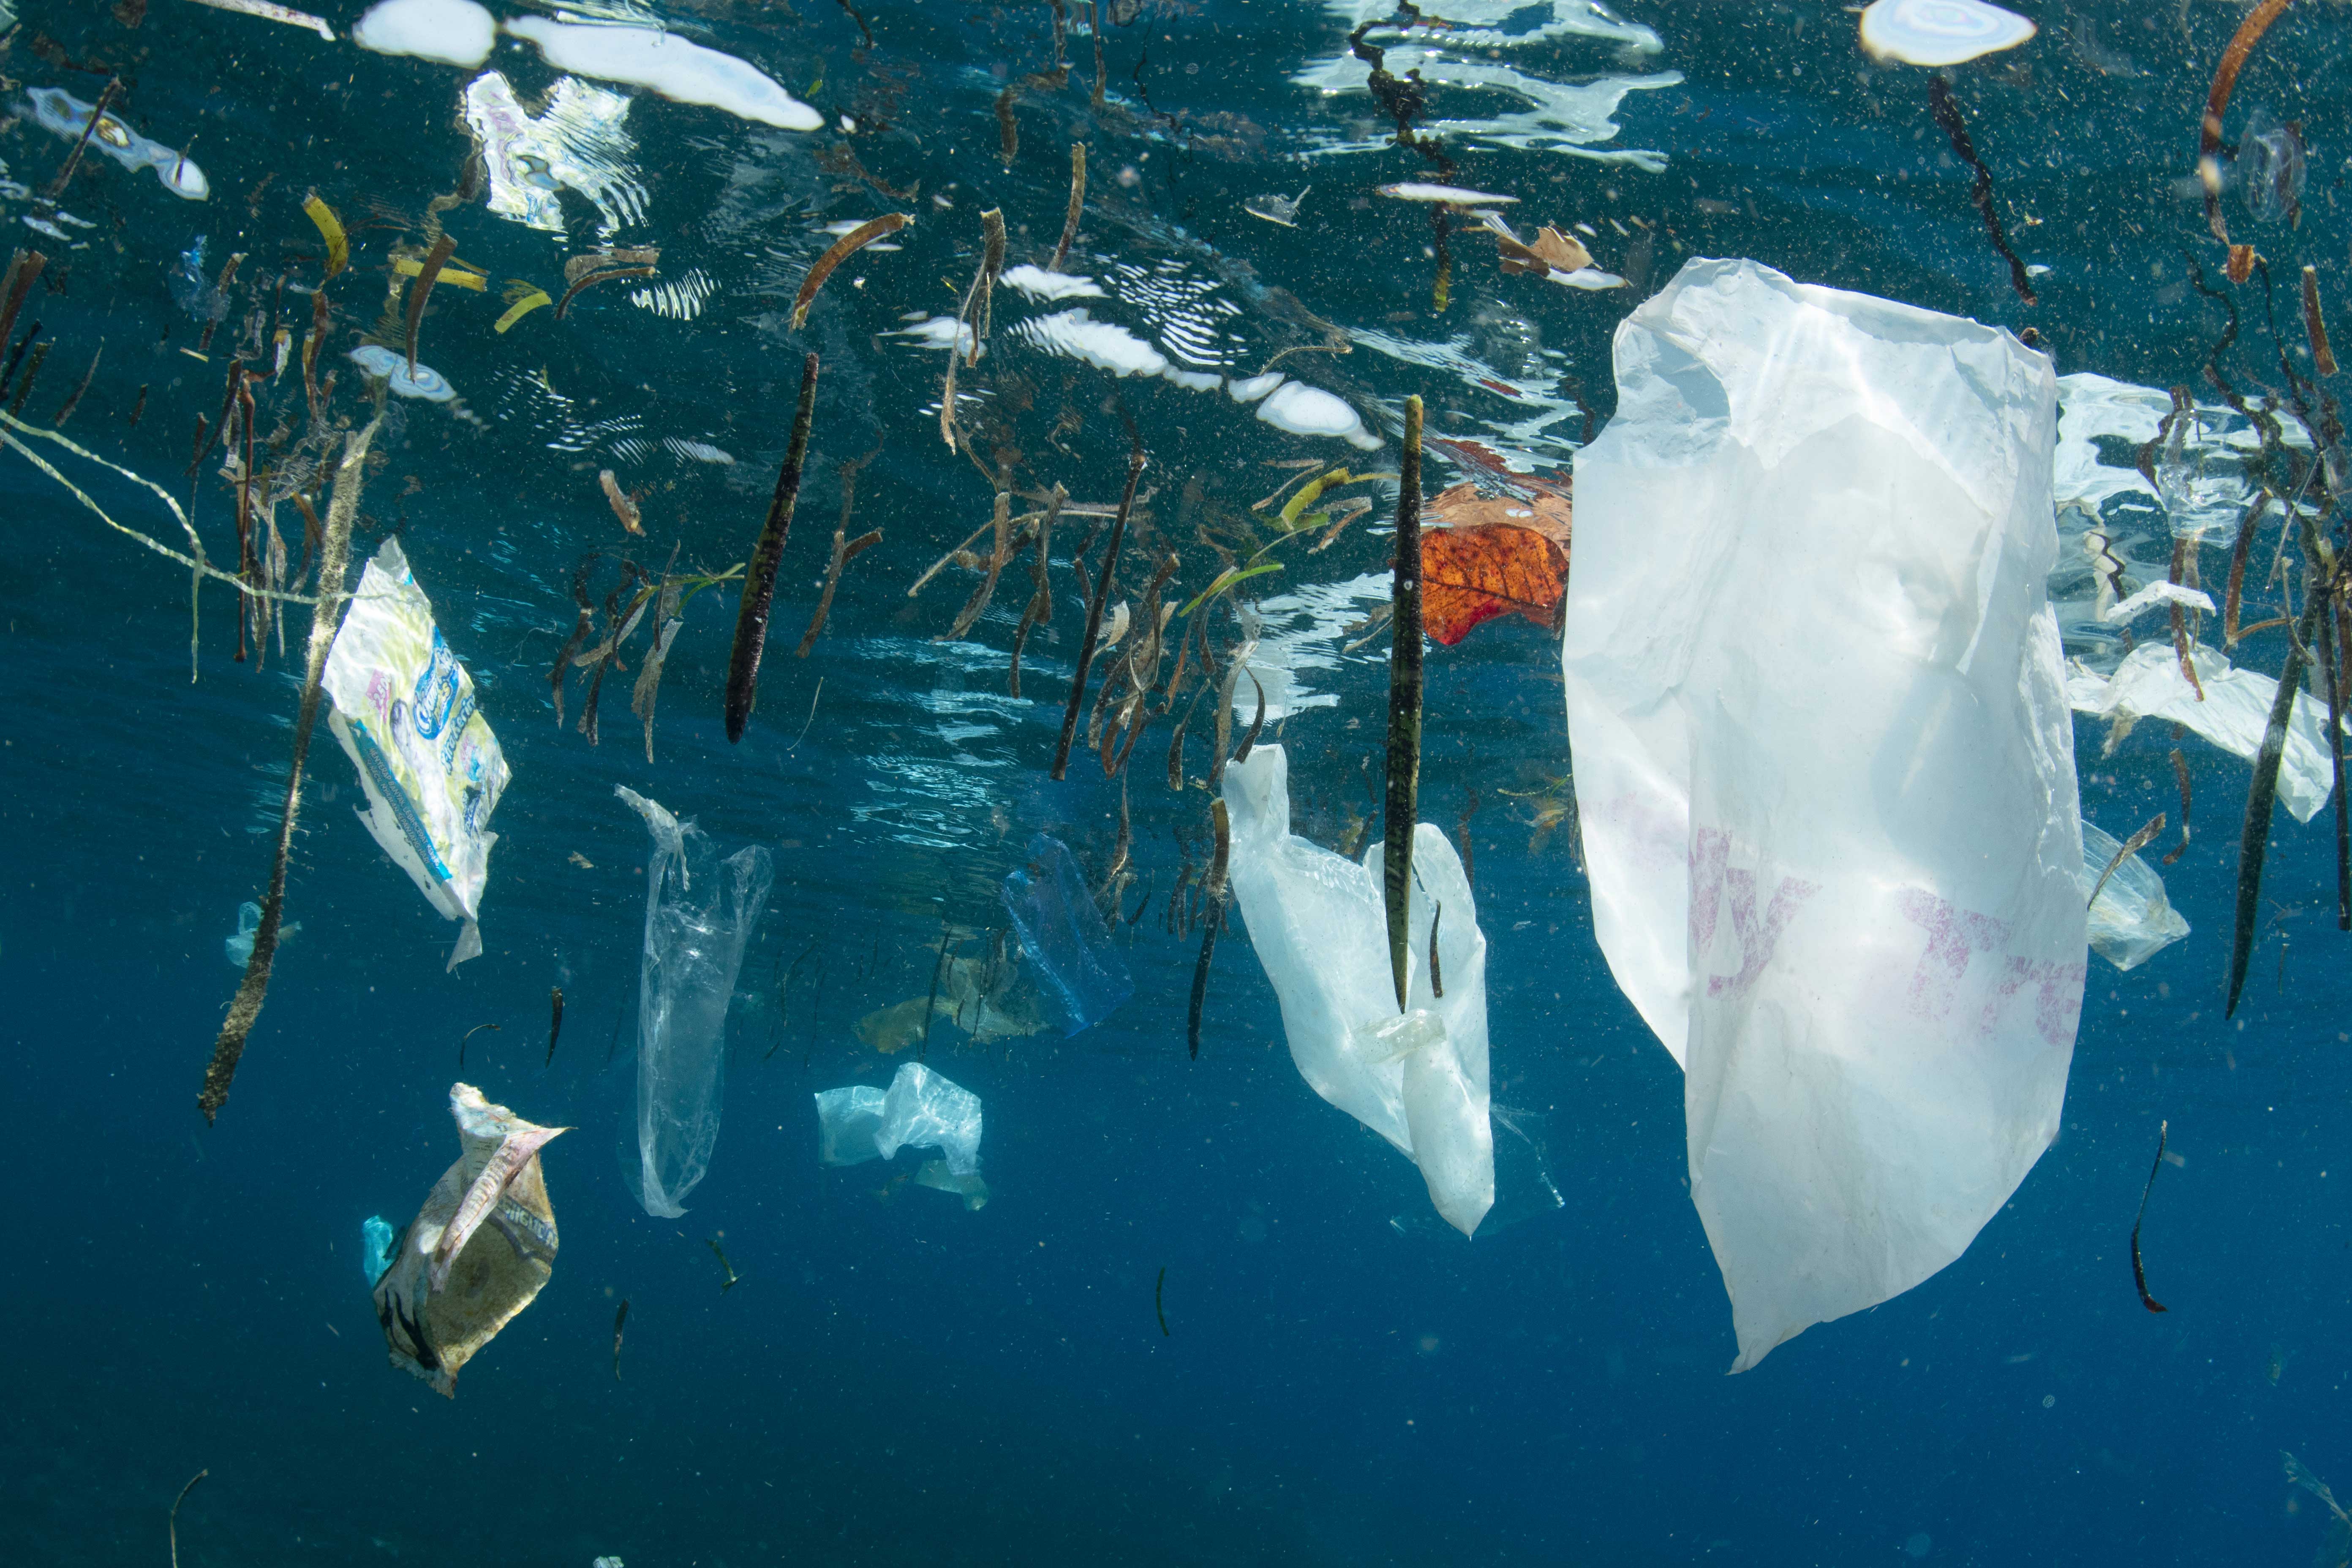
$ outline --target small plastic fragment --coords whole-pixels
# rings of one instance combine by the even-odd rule
[[[446,1396],[454,1398],[456,1378],[466,1363],[534,1300],[550,1277],[560,1240],[541,1164],[541,1148],[568,1129],[538,1126],[486,1100],[477,1088],[458,1082],[450,1090],[450,1106],[465,1151],[433,1186],[373,1293],[393,1364],[423,1379]]]
[[[397,539],[392,539],[369,562],[327,661],[323,688],[334,704],[329,724],[358,772],[370,805],[362,817],[378,842],[446,917],[465,922],[447,967],[480,953],[478,910],[487,881],[488,853],[499,837],[487,826],[510,775],[499,742],[477,704],[474,683],[434,624],[431,604],[412,575]]]
[[[2117,969],[2135,969],[2189,934],[2189,923],[2164,896],[2164,880],[2150,865],[2137,855],[2126,855],[2091,905],[2091,946]],[[2087,894],[2123,845],[2110,833],[2093,822],[2083,823],[2083,890]]]
[[[1002,900],[1066,1037],[1074,1036],[1111,1015],[1133,994],[1133,982],[1071,851],[1058,840],[1042,833],[1030,839],[1028,863],[1009,872],[1001,889]]]
[[[201,168],[181,153],[138,135],[111,114],[100,114],[86,143],[129,169],[152,168],[164,187],[185,200],[203,201],[210,196],[209,182]],[[94,106],[78,100],[59,88],[30,88],[26,92],[35,122],[61,137],[80,141],[89,125]]]
[[[639,1162],[630,1177],[646,1213],[663,1218],[683,1215],[682,1199],[705,1177],[718,1134],[722,1107],[726,1016],[746,949],[757,927],[772,883],[772,857],[763,846],[748,846],[724,860],[691,819],[681,823],[657,803],[618,785],[614,793],[643,816],[654,842],[646,870],[648,890],[639,998],[637,1100]]]
[[[362,1224],[362,1267],[364,1275],[371,1289],[379,1281],[389,1268],[397,1234],[392,1226],[381,1216],[372,1215]]]
[[[241,969],[249,963],[262,915],[261,905],[249,900],[239,905],[237,930],[224,940],[225,955],[230,963]],[[281,944],[300,930],[299,921],[281,926],[277,941]]]

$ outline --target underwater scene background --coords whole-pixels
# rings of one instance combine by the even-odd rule
[[[1328,466],[1378,477],[1195,612],[1262,689],[1301,835],[1357,852],[1381,835],[1399,437],[1409,395],[1424,400],[1427,489],[1564,485],[1613,412],[1612,333],[1692,257],[1748,257],[1803,280],[2032,329],[2063,379],[2051,580],[2066,655],[2099,674],[2127,645],[2103,616],[2117,591],[2179,576],[2177,536],[2219,601],[2261,422],[2233,406],[2315,374],[2297,279],[2352,300],[2343,204],[2352,16],[2334,3],[2284,9],[2238,74],[2212,169],[2232,239],[2257,247],[2262,277],[2227,279],[2199,176],[2199,124],[2242,8],[2209,0],[2025,5],[2032,40],[1940,69],[1872,58],[1854,7],[1492,0],[1392,16],[1370,0],[583,0],[498,6],[477,68],[353,42],[362,6],[331,4],[317,26],[198,0],[20,1],[0,48],[0,247],[47,257],[1,351],[0,914],[11,1223],[0,1334],[0,1557],[16,1563],[2336,1563],[2352,1546],[2322,1495],[2284,1473],[2352,1485],[2344,1414],[2352,1177],[2333,804],[2272,834],[2243,997],[2223,1001],[2239,887],[2243,757],[2152,721],[2076,722],[2083,816],[2118,838],[2193,798],[2188,848],[2159,868],[2189,934],[2128,972],[2092,958],[2060,1136],[1956,1264],[1727,1378],[1735,1352],[1721,1277],[1693,1212],[1680,1074],[1611,978],[1579,849],[1557,629],[1507,614],[1428,657],[1419,813],[1465,848],[1486,943],[1498,1202],[1466,1241],[1434,1214],[1420,1173],[1302,1082],[1237,912],[1217,946],[1192,1058],[1201,884],[1222,694],[1149,717],[1118,777],[1085,743],[1049,778],[1101,545],[1135,443],[1150,453],[1112,601],[1183,607],[1279,531],[1266,494]],[[481,956],[445,970],[456,927],[419,897],[362,824],[359,775],[320,734],[310,757],[268,1005],[208,1126],[191,1103],[266,897],[303,683],[309,609],[239,629],[238,597],[110,527],[131,527],[235,571],[244,461],[299,480],[381,412],[353,527],[352,571],[395,538],[510,770],[479,908]],[[452,1081],[570,1132],[541,1156],[561,1256],[542,1294],[480,1354],[453,1402],[385,1366],[363,1223],[398,1230],[454,1152]],[[728,1010],[723,1131],[681,1217],[649,1215],[635,1171],[647,823],[615,785],[695,820],[722,853],[761,845],[773,868]],[[625,647],[578,729],[594,668],[549,678],[665,572],[721,578],[752,552],[791,435],[804,354],[822,375],[757,703],[740,744],[725,733],[738,589],[717,581],[679,610],[654,717],[632,696],[654,626]],[[1111,937],[1133,994],[1068,1037],[1046,1023],[1001,891],[1034,835],[1116,879]],[[912,1181],[921,1154],[829,1168],[813,1094],[881,1086],[915,1053],[985,1105],[984,1204]],[[1054,608],[1033,630],[1025,556],[958,635],[1009,474],[1013,511],[1073,504],[1051,548]],[[1473,210],[1378,188],[1434,181],[1576,236],[1592,273],[1507,271]],[[548,27],[658,28],[758,69],[646,85]],[[958,368],[963,450],[940,437],[949,345],[1000,210],[1007,273],[977,363]],[[2244,623],[2293,609],[2274,507],[2255,536]],[[915,222],[849,257],[793,324],[810,266],[848,227],[890,211]],[[330,442],[310,435],[301,356],[324,289]],[[392,41],[464,56],[468,8],[449,4]],[[883,537],[843,568],[809,646],[836,523]],[[1348,37],[1388,49],[1412,148]],[[1087,147],[1083,215],[1059,268],[1047,268]],[[2275,675],[2283,629],[2248,635],[2239,663]],[[1225,710],[1236,747],[1260,710],[1244,679]]]

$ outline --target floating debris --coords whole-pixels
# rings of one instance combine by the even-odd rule
[[[1057,275],[1065,264],[1071,246],[1076,237],[1080,220],[1087,183],[1087,155],[1084,142],[1073,142],[1071,150],[1071,176],[1065,224],[1055,248],[1045,270]]]
[[[561,987],[551,987],[551,1026],[544,1065],[551,1065],[555,1052],[562,1023],[564,1005],[563,993]]]
[[[486,1030],[492,1032],[502,1032],[502,1026],[495,1022],[478,1025],[468,1030],[461,1039],[457,1060],[457,1067],[460,1071],[464,1071],[466,1050],[473,1036]]]
[[[566,22],[524,16],[505,22],[504,31],[535,45],[550,67],[583,76],[643,87],[675,101],[714,107],[746,120],[790,131],[811,132],[822,129],[824,121],[816,110],[791,96],[778,82],[743,60],[691,42],[678,33],[640,26]]]
[[[345,269],[349,261],[349,247],[346,234],[336,212],[313,191],[304,198],[303,210],[318,228],[327,247],[324,277],[330,280]]]
[[[1155,1286],[1155,1311],[1163,1337],[1169,1337],[1169,1330],[1164,1311],[1164,1287],[1167,1269],[1164,1266],[1160,1268]]]
[[[1421,748],[1423,625],[1421,589],[1423,558],[1420,483],[1423,409],[1419,395],[1407,398],[1392,574],[1392,643],[1387,750],[1383,863],[1383,887],[1392,978],[1400,1014],[1408,1007],[1411,952],[1409,911]]]
[[[642,536],[645,531],[642,525],[640,506],[635,496],[622,489],[613,470],[607,468],[600,470],[598,477],[600,486],[615,517],[628,533]]]
[[[313,31],[325,41],[331,43],[337,41],[333,28],[321,17],[264,0],[197,0],[197,3],[219,9],[246,15]]]
[[[362,47],[380,54],[415,57],[467,68],[478,68],[488,60],[496,41],[497,24],[489,12],[471,0],[379,0],[352,27],[352,40]]]
[[[2223,182],[2220,158],[2224,117],[2238,75],[2268,28],[2287,7],[2292,0],[2262,0],[2241,22],[2218,63],[2200,122],[2198,172],[2204,196],[2206,216],[2213,236],[2226,245],[2231,243],[2220,200]],[[2243,282],[2251,268],[2251,247],[2232,247],[2228,275],[2236,282]],[[2245,254],[2247,265],[2240,267],[2241,251]]]
[[[791,322],[793,331],[803,329],[810,304],[831,273],[848,257],[877,239],[898,232],[914,222],[910,215],[892,212],[867,221],[842,235],[811,267],[794,297]]]
[[[714,1236],[708,1240],[707,1244],[713,1252],[720,1265],[724,1278],[719,1285],[722,1295],[731,1289],[740,1280],[740,1277],[733,1268],[723,1248],[718,1237]]]
[[[574,298],[586,289],[606,281],[655,277],[660,253],[657,247],[603,250],[569,258],[563,268],[567,287],[555,307],[555,319],[562,320]]]
[[[1979,0],[1876,0],[1862,13],[1859,30],[1862,49],[1876,60],[1927,67],[1948,67],[2021,45],[2037,36],[2037,25],[2026,18]]]
[[[1929,97],[1932,115],[1947,135],[1957,156],[1973,171],[1973,197],[1996,249],[2009,264],[2013,289],[2027,306],[2038,304],[2026,267],[2011,246],[1995,205],[1990,174],[1972,147],[1962,114],[1945,78],[1939,74],[1929,78]]]
[[[510,280],[505,290],[504,297],[509,306],[494,323],[493,329],[496,333],[503,334],[531,310],[551,305],[552,301],[545,290],[526,280]]]
[[[725,700],[725,729],[730,743],[739,742],[755,702],[759,668],[763,653],[777,573],[789,534],[805,460],[820,367],[819,355],[812,352],[805,356],[799,399],[788,446],[762,530],[746,566],[741,603],[730,656]]]
[[[2315,268],[2306,265],[2302,268],[2301,288],[2304,321],[2308,342],[2315,368],[2321,375],[2332,375],[2337,373],[2337,363],[2333,353],[2324,319]]]
[[[1262,195],[1244,201],[1244,209],[1248,215],[1287,227],[1297,227],[1299,207],[1311,189],[1311,184],[1294,197],[1286,197],[1277,194]]]
[[[625,1322],[630,1308],[630,1300],[625,1297],[618,1306],[614,1324],[613,1351],[613,1373],[616,1381],[620,1380],[620,1358]]]
[[[1125,487],[1108,539],[1104,564],[1093,585],[1086,623],[1050,776],[1056,783],[1065,779],[1097,637],[1101,632],[1105,599],[1117,566],[1139,479],[1148,459],[1139,441],[1132,447]]]
[[[1399,200],[1456,206],[1486,206],[1517,203],[1520,199],[1514,195],[1487,193],[1444,184],[1407,182],[1381,185],[1376,188],[1379,195]]]
[[[2130,1240],[2131,1261],[2136,1288],[2143,1306],[2151,1313],[2165,1313],[2168,1310],[2151,1295],[2147,1285],[2140,1247],[2140,1237],[2147,1201],[2156,1176],[2165,1163],[2165,1150],[2169,1121],[2160,1121],[2158,1148],[2144,1189]]]
[[[386,379],[392,392],[401,396],[443,403],[455,399],[454,388],[437,371],[419,363],[412,368],[400,352],[373,342],[352,349],[347,356],[369,375]]]
[[[1220,796],[1211,804],[1215,848],[1210,870],[1202,887],[1203,932],[1188,1007],[1188,1059],[1197,1060],[1200,1053],[1201,1029],[1215,940],[1224,923],[1229,888],[1228,877],[1231,846],[1230,818],[1225,800]],[[1246,747],[1241,761],[1247,761]]]
[[[124,167],[133,170],[152,168],[165,188],[186,200],[202,201],[210,197],[209,183],[201,168],[182,153],[133,132],[118,119],[76,99],[59,88],[31,88],[26,90],[34,121],[56,134],[92,145]]]

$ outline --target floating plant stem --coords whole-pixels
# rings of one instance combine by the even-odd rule
[[[778,568],[787,541],[805,460],[820,367],[819,355],[812,352],[805,356],[803,379],[790,441],[761,532],[746,569],[743,594],[731,652],[725,700],[726,732],[730,742],[739,742],[755,702],[758,673],[765,641]]]
[[[1073,142],[1071,152],[1071,182],[1065,225],[1048,268],[1049,271],[1059,273],[1064,266],[1079,225],[1087,181],[1087,156],[1085,143]]]
[[[1947,135],[1957,156],[1973,171],[1972,195],[1997,250],[2009,264],[2013,289],[2027,306],[2039,304],[2024,266],[2010,244],[1996,207],[1991,175],[1972,146],[1962,113],[1943,75],[1932,72],[1929,78],[1930,108],[1935,120]]]
[[[1148,460],[1140,443],[1133,447],[1122,498],[1109,534],[1104,566],[1095,582],[1089,599],[1087,615],[1051,773],[1052,780],[1061,782],[1066,776],[1109,585],[1114,574],[1141,473]]]
[[[29,362],[8,408],[8,414],[13,418],[21,416],[37,376],[55,342],[50,340],[44,340],[34,345]]]
[[[2147,846],[2164,830],[2167,821],[2165,814],[2159,812],[2120,847],[2104,868],[2086,900],[2086,909],[2094,905],[2106,883],[2123,862]]]
[[[209,1471],[207,1468],[200,1470],[186,1482],[176,1496],[171,1510],[168,1523],[171,1568],[178,1568],[176,1550],[176,1517],[185,1498],[198,1483],[208,1477]]]
[[[1155,1287],[1155,1311],[1163,1337],[1169,1337],[1169,1330],[1164,1311],[1164,1286],[1167,1269],[1164,1266],[1160,1268]]]
[[[844,234],[816,259],[808,271],[794,297],[791,323],[793,331],[803,329],[810,304],[829,277],[848,257],[873,241],[900,230],[913,221],[908,215],[893,212],[880,216]]]
[[[92,384],[103,352],[104,342],[102,338],[83,376],[52,419],[52,427],[60,427],[69,420]]]
[[[2186,852],[2190,840],[2191,788],[2189,770],[2183,751],[2175,746],[2170,752],[2171,763],[2176,775],[2180,795],[2180,843],[2163,858],[2163,865],[2169,866],[2177,863]]]
[[[197,1103],[209,1126],[226,1101],[243,1050],[264,1004],[279,933],[289,858],[295,830],[307,752],[318,713],[324,667],[349,598],[346,587],[350,541],[363,480],[368,447],[382,421],[380,416],[360,431],[347,434],[321,544],[318,596],[308,642],[306,666],[271,875],[244,976],[219,1032]]]
[[[1212,802],[1212,816],[1215,839],[1214,856],[1202,889],[1206,914],[1202,941],[1192,985],[1188,1012],[1188,1058],[1197,1060],[1200,1050],[1200,1033],[1215,941],[1221,928],[1227,890],[1227,875],[1230,849],[1230,825],[1226,803],[1220,797]]]
[[[1417,395],[1406,400],[1404,441],[1395,534],[1392,599],[1393,644],[1388,735],[1383,857],[1383,885],[1394,990],[1401,1013],[1407,1005],[1410,955],[1409,900],[1420,760],[1423,692],[1423,610],[1421,599],[1421,448],[1424,408]]]
[[[2337,363],[2332,351],[2324,318],[2315,268],[2307,265],[2301,270],[2302,300],[2305,325],[2315,368],[2321,375],[2334,375],[2337,370]]]
[[[47,258],[42,252],[19,248],[14,251],[5,281],[0,281],[0,347],[5,347],[31,287],[47,265]]]
[[[1429,940],[1428,961],[1433,994],[1440,1000],[1444,996],[1439,944],[1439,934],[1444,905],[1433,901],[1433,923]]]
[[[2263,0],[2243,18],[2218,63],[2200,124],[2198,173],[2202,186],[2207,220],[2215,237],[2226,245],[2231,241],[2221,204],[2221,173],[2219,160],[2223,119],[2238,74],[2266,30],[2293,0]]]
[[[2262,879],[2277,785],[2294,699],[2300,690],[2309,647],[2315,634],[2317,618],[2326,603],[2326,579],[2315,572],[2307,592],[2306,605],[2280,676],[2263,739],[2256,757],[2242,830],[2237,880],[2235,922],[2224,1016],[2232,1016],[2243,986],[2256,931]]]
[[[327,247],[324,279],[331,279],[346,268],[349,262],[348,238],[338,216],[331,206],[313,191],[306,196],[302,209],[318,228]]]
[[[2164,1163],[2168,1123],[2160,1121],[2158,1148],[2146,1184],[2131,1235],[2130,1248],[2135,1285],[2143,1306],[2151,1313],[2165,1313],[2168,1310],[2151,1295],[2147,1285],[2140,1247],[2140,1235],[2149,1194],[2154,1182]]]
[[[562,1023],[564,1005],[563,993],[561,986],[551,988],[551,1026],[544,1066],[551,1066]]]
[[[613,1351],[613,1373],[616,1381],[620,1380],[620,1360],[625,1321],[630,1309],[630,1300],[625,1298],[618,1306],[614,1324]]]

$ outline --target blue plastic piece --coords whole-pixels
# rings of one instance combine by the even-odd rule
[[[1073,1036],[1108,1016],[1132,994],[1133,982],[1127,965],[1112,945],[1110,934],[1070,850],[1058,840],[1040,833],[1029,842],[1029,865],[1013,869],[1005,879],[1001,895],[1029,961],[1066,1036]]]
[[[382,1216],[372,1215],[364,1222],[362,1240],[362,1267],[371,1289],[381,1279],[390,1266],[396,1232]]]

